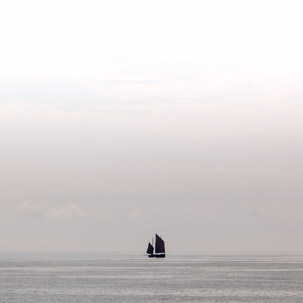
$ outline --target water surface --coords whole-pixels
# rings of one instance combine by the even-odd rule
[[[48,255],[18,254],[1,254],[0,259],[0,303],[6,302],[11,303],[61,303],[132,302],[203,302],[207,303],[222,302],[256,302],[260,303],[281,302],[303,302],[303,256],[273,255],[233,255],[169,256],[164,259],[150,259],[142,255],[120,256],[114,255],[80,254],[61,255],[57,254]]]

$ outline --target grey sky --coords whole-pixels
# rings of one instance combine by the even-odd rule
[[[0,27],[2,42],[0,53],[0,182],[1,186],[0,235],[2,251],[71,250],[123,251],[144,252],[146,244],[154,232],[163,234],[170,252],[302,252],[302,165],[303,139],[302,84],[303,53],[301,1],[227,1],[155,1],[152,6],[144,1],[111,1],[106,4],[98,1],[64,1],[48,3],[37,1],[9,1],[1,10]]]

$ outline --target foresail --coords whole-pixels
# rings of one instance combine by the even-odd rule
[[[151,243],[149,243],[148,246],[146,253],[152,255],[154,250],[153,245],[152,247]]]

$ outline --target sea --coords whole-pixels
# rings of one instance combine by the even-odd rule
[[[228,302],[238,303],[249,302],[267,303],[288,302],[303,302],[303,256],[299,255],[169,255],[164,259],[151,259],[143,255],[127,255],[94,254],[0,254],[0,303],[79,303],[114,302],[119,303],[134,302],[203,302],[207,303]]]

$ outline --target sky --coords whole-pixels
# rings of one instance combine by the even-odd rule
[[[154,233],[161,234],[166,241],[167,253],[303,253],[302,231],[303,195],[302,187],[303,167],[303,76],[302,1],[208,1],[183,0],[125,1],[55,1],[11,1],[1,3],[0,18],[0,227],[1,251],[87,251],[143,254]]]

